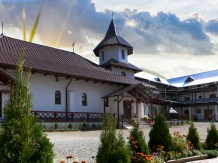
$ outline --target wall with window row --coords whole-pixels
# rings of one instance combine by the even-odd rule
[[[43,111],[61,111],[65,112],[66,110],[66,87],[70,81],[70,79],[66,80],[65,78],[59,78],[59,81],[56,81],[55,77],[51,76],[45,76],[37,74],[35,74],[30,76],[30,85],[29,89],[33,96],[33,106],[32,110]],[[70,92],[74,92],[74,100],[73,98],[74,104],[73,102],[74,107],[70,109],[69,103],[68,106],[69,106],[68,111],[81,112],[103,112],[104,107],[103,103],[103,99],[100,98],[120,88],[116,86],[98,83],[92,83],[81,81],[76,81],[72,80],[72,81],[68,88],[68,93]],[[61,95],[61,103],[59,104],[55,104],[55,93],[56,91],[60,91]],[[84,92],[87,96],[87,106],[82,106],[82,95]],[[3,108],[4,106],[4,102],[8,99],[8,95],[3,95],[2,106]],[[1,86],[0,88],[2,88],[5,86]],[[67,102],[70,103],[70,101]]]

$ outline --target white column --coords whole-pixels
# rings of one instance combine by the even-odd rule
[[[144,114],[145,114],[144,111],[144,104],[141,102],[139,105],[141,109],[139,109],[140,111],[140,116],[138,117],[143,118]]]
[[[189,107],[189,119],[191,119],[192,112],[191,111],[191,107]]]
[[[148,105],[146,105],[145,114],[148,115],[149,111],[149,109]]]
[[[215,107],[215,120],[218,121],[218,106],[216,104]]]

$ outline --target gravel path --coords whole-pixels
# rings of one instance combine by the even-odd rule
[[[100,143],[99,137],[101,132],[100,130],[97,130],[93,131],[83,131],[61,132],[46,132],[47,136],[51,141],[54,145],[54,150],[56,155],[54,161],[56,163],[60,163],[60,159],[65,159],[66,157],[67,156],[72,154],[75,158],[75,161],[79,161],[84,160],[83,159],[87,161],[87,163],[91,163],[93,161],[91,157],[96,156],[97,152],[97,149]],[[206,122],[196,122],[194,123],[197,128],[201,141],[205,141],[207,134],[207,129],[210,125],[210,123]],[[172,135],[174,131],[180,131],[182,135],[183,134],[187,134],[188,133],[189,125],[185,125],[181,126],[173,126],[169,128]],[[151,127],[148,125],[141,125],[140,128],[144,133],[146,140],[148,140]],[[125,129],[121,130],[125,139],[129,136],[129,130]],[[217,127],[218,129],[218,123],[214,123]]]

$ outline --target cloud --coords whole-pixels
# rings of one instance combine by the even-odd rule
[[[133,42],[134,46],[140,49],[139,53],[159,53],[163,52],[170,53],[186,53],[200,55],[204,55],[213,54],[213,45],[210,40],[209,36],[205,32],[202,23],[197,20],[198,19],[192,18],[186,19],[182,21],[175,15],[171,13],[166,13],[160,12],[155,15],[151,15],[150,13],[146,12],[139,12],[127,18],[129,22],[132,18],[137,25],[133,26],[129,26],[126,31],[127,37],[132,38],[137,37],[138,34],[138,39]],[[128,28],[132,28],[133,32],[130,35],[128,31],[127,33]],[[198,45],[201,44],[201,46]]]
[[[209,33],[213,34],[217,36],[218,34],[218,19],[214,19],[212,20],[211,20],[205,23],[205,31]]]
[[[214,54],[215,45],[211,41],[206,31],[212,33],[216,32],[215,26],[217,22],[212,21],[211,23],[209,20],[205,26],[199,14],[195,12],[192,17],[181,21],[175,14],[160,12],[155,15],[152,15],[148,12],[126,9],[118,12],[114,15],[114,20],[118,28],[120,33],[134,48],[134,53],[145,54],[173,53],[178,54],[184,54],[203,55]],[[92,50],[104,37],[109,25],[111,18],[111,10],[97,11],[95,5],[91,0],[69,0],[55,1],[47,0],[44,3],[37,32],[38,38],[46,45],[54,47],[70,47],[74,41],[79,49],[80,54],[88,47]],[[14,2],[8,3],[0,3],[0,20],[4,20],[7,25],[22,30],[22,9],[23,3],[18,3]],[[30,31],[38,11],[39,2],[35,1],[31,3],[25,3],[27,16],[27,30]]]

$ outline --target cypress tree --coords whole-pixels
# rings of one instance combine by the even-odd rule
[[[125,141],[121,133],[116,134],[116,120],[113,116],[112,111],[107,117],[108,122],[104,122],[103,128],[101,132],[100,139],[101,144],[99,146],[96,158],[96,162],[99,163],[130,163],[131,161],[131,154],[130,150],[125,143]]]
[[[130,133],[130,137],[133,137],[135,141],[139,142],[137,143],[137,147],[139,148],[135,149],[134,150],[134,145],[130,143],[133,141],[129,140],[129,142],[131,145],[132,151],[140,152],[146,154],[150,154],[148,146],[145,140],[145,138],[143,133],[140,129],[139,131],[139,123],[136,123],[133,128],[134,129],[131,129]]]
[[[53,150],[53,144],[51,144],[48,138],[43,133],[42,127],[37,124],[37,118],[31,115],[32,102],[33,98],[29,91],[29,84],[30,70],[27,70],[27,73],[24,73],[24,67],[23,69],[24,59],[24,55],[21,55],[18,61],[18,63],[15,74],[16,83],[9,83],[10,91],[9,99],[6,101],[4,109],[4,120],[2,126],[2,131],[0,134],[0,162],[3,163],[48,163],[52,163],[54,155]]]
[[[201,147],[200,139],[199,135],[197,131],[197,128],[195,127],[193,122],[190,123],[189,131],[187,136],[187,140],[189,140],[194,146],[194,148],[200,150],[202,146]]]
[[[155,118],[153,126],[150,132],[149,133],[149,139],[150,137],[148,144],[150,149],[153,150],[153,147],[157,145],[161,145],[164,146],[164,150],[166,151],[170,151],[172,147],[172,139],[171,135],[169,131],[169,128],[167,124],[165,116],[161,114],[158,114]]]
[[[207,134],[206,141],[208,150],[209,149],[215,149],[215,145],[218,141],[218,134],[217,129],[214,123],[213,122],[210,124],[210,128],[207,128]]]

